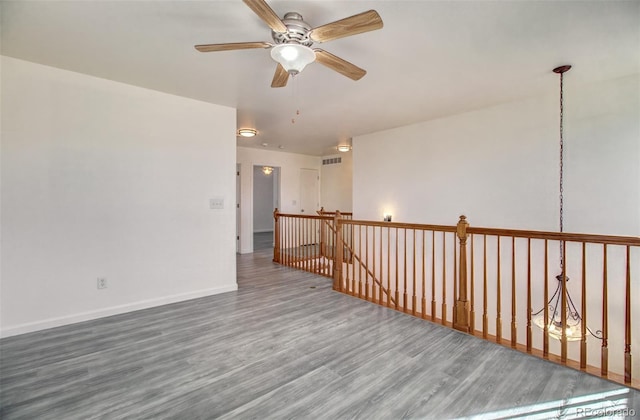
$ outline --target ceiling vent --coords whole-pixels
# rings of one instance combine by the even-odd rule
[[[341,162],[341,157],[334,157],[336,158],[323,159],[322,163],[323,165],[340,164]]]

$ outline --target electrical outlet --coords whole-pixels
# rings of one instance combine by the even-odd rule
[[[99,277],[98,279],[97,277],[97,289],[106,289],[107,287],[107,279],[103,277]]]

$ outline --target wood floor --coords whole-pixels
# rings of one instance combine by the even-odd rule
[[[285,419],[345,419],[456,418],[460,417],[513,418],[524,416],[575,418],[595,408],[640,410],[640,392],[575,371],[373,304],[332,291],[328,278],[272,264],[270,249],[238,256],[238,291],[0,340],[0,419]]]

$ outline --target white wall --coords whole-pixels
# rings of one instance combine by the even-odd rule
[[[557,93],[354,138],[354,218],[380,220],[385,212],[393,213],[394,221],[455,225],[459,215],[466,214],[472,226],[496,227],[556,231],[558,227],[559,116]],[[586,86],[574,86],[565,79],[565,231],[635,236],[640,234],[640,74]],[[609,345],[610,369],[621,374],[624,337],[624,254],[620,248],[608,247]],[[586,324],[595,331],[601,328],[602,248],[594,246],[588,250],[587,298],[589,311]],[[520,342],[524,342],[526,302],[524,244],[517,244],[517,320]],[[568,288],[580,308],[581,249],[575,244],[568,244],[567,251]],[[508,336],[511,292],[509,244],[502,244],[503,256],[501,265],[502,279],[503,336]],[[544,307],[542,296],[543,273],[542,252],[539,247],[533,259],[533,310]],[[495,253],[495,238],[490,238],[489,248],[489,334],[496,332],[491,314],[496,305],[492,292],[496,286]],[[640,285],[640,256],[637,249],[631,253],[632,298],[636,298]],[[554,266],[558,267],[558,243],[550,245],[551,292],[556,288]],[[600,341],[589,338],[589,364],[599,365]],[[640,346],[637,322],[640,312],[635,305],[633,309],[632,349]],[[477,327],[481,303],[482,278],[479,274],[475,277]],[[569,346],[569,358],[577,360],[578,346]],[[479,265],[483,258],[476,258],[476,273],[481,273]],[[541,333],[535,332],[534,345],[541,340]],[[557,76],[550,74],[550,83],[557,83]],[[640,374],[640,366],[635,364],[634,375]],[[552,347],[558,348],[557,342],[552,340]],[[476,252],[481,245],[478,237]],[[452,252],[446,258],[452,262]]]
[[[261,166],[266,165],[280,168],[281,190],[281,206],[280,211],[286,213],[300,213],[300,169],[320,169],[321,157],[243,147],[237,147],[237,161],[241,166],[241,230],[240,235],[241,247],[241,253],[248,253],[253,252],[253,165]]]
[[[234,197],[235,110],[10,58],[2,57],[2,171],[1,330],[5,336],[236,289],[234,241]],[[211,197],[225,198],[224,210],[209,210]],[[97,277],[107,277],[108,289],[98,290],[96,284]]]
[[[344,212],[348,212],[352,211],[353,166],[352,151],[340,153],[335,155],[323,156],[322,159],[341,158],[341,163],[322,165],[321,172],[321,178],[322,182],[321,189],[321,205],[328,211],[332,211],[339,210]]]
[[[255,166],[253,169],[254,184],[253,182],[253,202],[254,206],[253,217],[253,232],[262,232],[273,231],[273,212],[275,207],[274,200],[274,186],[275,172],[267,175],[263,172],[261,166]]]
[[[559,112],[557,94],[544,96],[354,138],[354,211],[357,218],[381,220],[384,211],[390,211],[396,221],[456,224],[459,214],[466,214],[471,225],[546,230],[558,230]],[[640,117],[639,96],[640,77],[637,75],[588,86],[574,86],[565,79],[565,231],[630,235],[640,235]],[[557,76],[551,73],[549,83],[557,83]]]

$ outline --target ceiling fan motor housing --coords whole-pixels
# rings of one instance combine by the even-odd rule
[[[278,44],[295,43],[309,47],[314,43],[309,37],[309,33],[312,28],[309,24],[305,22],[300,14],[296,12],[287,12],[282,20],[288,31],[283,33],[272,31],[272,37],[275,43]]]

